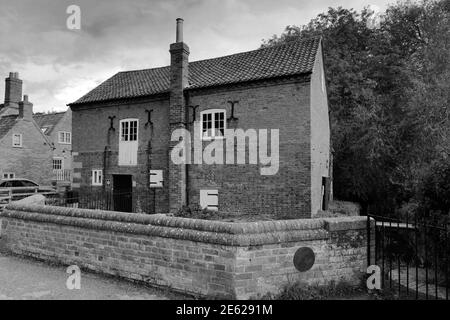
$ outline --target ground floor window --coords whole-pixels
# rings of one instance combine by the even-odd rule
[[[3,173],[2,175],[2,179],[4,180],[8,180],[15,179],[15,173]]]
[[[97,169],[93,169],[95,170],[92,170],[92,185],[95,186],[102,186],[102,181],[103,177],[102,170]]]

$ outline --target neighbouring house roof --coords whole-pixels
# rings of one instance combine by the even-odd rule
[[[33,115],[33,118],[41,129],[42,129],[44,134],[49,135],[50,135],[53,130],[55,127],[64,116],[66,112],[59,112],[57,113],[48,113],[50,114],[38,113]]]
[[[20,119],[19,120],[19,115],[15,114],[16,115],[7,115],[0,118],[0,140],[7,135],[9,131],[13,128]],[[54,148],[53,147],[51,142],[47,137],[41,130],[37,124],[36,121],[32,121],[32,125],[35,126],[36,130],[40,133],[47,144],[50,148]]]
[[[227,56],[193,62],[189,63],[189,89],[195,89],[244,82],[311,73],[320,41],[320,36],[302,40],[289,42],[285,44]],[[170,66],[159,68],[120,72],[115,75],[70,105],[74,105],[118,99],[147,96],[169,92],[170,84]]]
[[[9,115],[0,118],[0,140],[13,128],[16,123],[17,117],[18,119],[18,115]]]

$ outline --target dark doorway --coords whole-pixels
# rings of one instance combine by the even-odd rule
[[[133,205],[132,204],[132,175],[113,175],[113,191],[114,211],[128,212],[132,212]]]

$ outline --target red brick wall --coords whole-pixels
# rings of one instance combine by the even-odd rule
[[[69,108],[65,113],[63,117],[59,122],[53,129],[49,138],[54,144],[55,149],[53,153],[54,157],[59,157],[63,158],[63,169],[68,170],[72,169],[72,144],[59,144],[59,132],[61,131],[68,132],[72,132],[72,113]]]
[[[171,44],[170,48],[171,60],[170,100],[169,115],[169,130],[172,132],[177,129],[184,129],[186,126],[186,104],[184,96],[184,91],[188,84],[189,71],[188,64],[189,48],[185,43],[180,42]],[[176,164],[169,160],[168,166],[169,172],[168,180],[169,188],[169,208],[170,212],[175,212],[186,204],[187,177],[186,166],[183,164]],[[167,142],[168,146],[169,153],[177,143],[168,138]]]
[[[74,158],[74,187],[79,187],[83,190],[101,191],[102,187],[91,186],[91,169],[104,169],[104,153],[106,145],[111,147],[107,159],[108,164],[103,178],[111,180],[111,188],[114,174],[133,174],[133,180],[136,184],[134,190],[148,190],[150,162],[153,170],[163,170],[163,177],[166,181],[168,174],[168,142],[169,138],[168,117],[168,98],[160,100],[150,99],[138,101],[130,101],[119,104],[104,105],[100,107],[83,110],[74,109],[72,115],[73,144]],[[139,118],[139,131],[138,166],[118,166],[119,121],[128,118]],[[164,188],[156,190],[156,212],[168,212],[168,186],[165,180]],[[151,125],[146,125],[149,117],[145,110],[153,110],[152,115],[153,129],[152,152],[149,163],[148,145],[152,132]],[[115,131],[110,130],[110,117],[115,116],[114,123]]]
[[[239,121],[227,124],[229,128],[254,129],[280,129],[280,165],[278,173],[273,176],[261,176],[259,165],[232,165],[216,166],[192,164],[188,166],[187,180],[188,200],[190,204],[199,204],[199,194],[201,189],[219,189],[219,210],[229,214],[264,214],[287,215],[295,217],[311,217],[310,130],[310,84],[305,78],[285,82],[271,82],[218,89],[189,92],[189,105],[200,105],[195,119],[199,120],[201,111],[208,109],[226,109],[228,118],[231,114],[231,108],[227,101],[231,100],[240,102],[235,106],[235,116]],[[76,165],[74,177],[75,187],[78,181],[83,189],[102,189],[90,186],[91,169],[103,169],[103,154],[108,141],[109,116],[117,116],[114,120],[115,131],[109,134],[111,150],[109,160],[110,165],[105,174],[105,179],[111,179],[112,174],[132,174],[138,188],[146,188],[148,182],[147,147],[150,129],[144,126],[148,119],[145,110],[153,109],[154,134],[152,164],[152,169],[163,169],[164,188],[157,190],[157,212],[169,212],[168,198],[169,132],[168,96],[160,100],[136,100],[113,104],[100,104],[93,108],[83,110],[73,109],[73,147]],[[140,127],[138,167],[118,167],[117,163],[119,120],[125,118],[138,118]],[[192,121],[192,110],[189,111],[188,122]]]
[[[10,132],[3,137],[0,141],[0,173],[7,172],[15,173],[16,178],[23,178],[32,180],[39,184],[48,186],[51,185],[52,171],[52,159],[53,153],[52,149],[40,132],[38,127],[34,125],[31,121],[25,120],[19,120]],[[12,148],[12,134],[22,134],[22,148]]]
[[[155,285],[163,285],[175,290],[201,295],[245,299],[269,292],[277,293],[283,285],[297,281],[314,284],[344,281],[357,284],[362,274],[366,272],[367,250],[366,217],[322,219],[310,219],[248,223],[232,223],[176,218],[159,215],[146,215],[51,207],[15,204],[10,206],[0,215],[2,223],[1,232],[2,245],[15,253],[70,265],[75,264],[88,269],[141,281]],[[294,267],[293,256],[300,247],[310,247],[315,255],[315,262],[310,270],[301,273]]]
[[[240,101],[235,107],[235,116],[239,119],[235,122],[228,122],[228,128],[257,129],[279,129],[279,159],[280,163],[278,174],[271,176],[263,176],[260,172],[260,165],[190,165],[188,169],[188,180],[189,200],[191,204],[199,204],[199,189],[218,189],[219,197],[219,210],[231,214],[262,214],[289,215],[295,217],[310,217],[311,213],[310,202],[310,120],[309,115],[310,87],[308,82],[297,82],[290,83],[269,83],[233,89],[198,92],[190,93],[190,105],[199,105],[196,119],[199,120],[201,111],[209,109],[226,109],[226,116],[231,117],[231,105],[226,101]],[[209,142],[203,142],[203,147],[207,146]]]

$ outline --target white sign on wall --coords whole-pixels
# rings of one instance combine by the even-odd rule
[[[161,170],[150,170],[150,188],[159,188],[163,187],[163,171]]]
[[[206,209],[205,208],[209,210],[216,211],[218,210],[218,190],[200,190],[200,205],[202,209]]]

